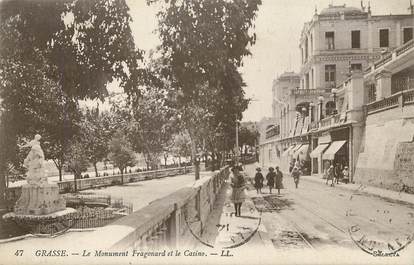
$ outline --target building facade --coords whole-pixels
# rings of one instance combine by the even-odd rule
[[[286,73],[273,82],[273,115],[275,122],[274,127],[279,125],[280,133],[262,141],[260,147],[268,152],[274,152],[261,160],[262,166],[279,164],[286,173],[291,167],[293,161],[299,161],[305,174],[323,175],[327,168],[334,163],[349,167],[352,180],[368,183],[387,183],[384,179],[380,181],[374,176],[383,171],[371,169],[379,161],[369,160],[373,157],[362,147],[367,146],[375,147],[367,133],[372,134],[374,126],[381,126],[378,120],[372,121],[372,108],[379,108],[382,115],[389,112],[387,108],[383,109],[383,100],[401,93],[406,96],[401,96],[400,100],[406,103],[402,108],[408,116],[401,117],[392,117],[400,122],[399,126],[406,125],[412,112],[411,105],[413,62],[411,55],[413,39],[414,18],[411,7],[411,14],[401,15],[372,16],[370,9],[331,5],[319,14],[315,13],[311,21],[305,24],[302,32],[299,46],[301,54],[302,62],[299,74]],[[390,131],[389,140],[383,140],[390,145],[399,140]],[[295,76],[295,86],[286,85],[285,78]],[[392,166],[388,163],[387,180],[391,179]],[[405,140],[414,135],[407,132]],[[406,178],[403,183],[411,183]],[[388,162],[395,160],[393,155]]]

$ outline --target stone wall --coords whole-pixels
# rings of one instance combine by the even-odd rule
[[[95,248],[100,249],[147,249],[156,249],[160,247],[170,246],[178,248],[187,247],[191,248],[201,243],[196,238],[201,237],[207,220],[213,208],[216,198],[229,174],[229,167],[224,167],[218,172],[209,172],[210,176],[206,176],[183,188],[167,196],[152,202],[147,206],[107,226],[93,232],[89,237],[93,242]],[[93,240],[99,238],[102,240]]]
[[[364,138],[359,149],[360,153],[358,158],[354,180],[355,182],[399,191],[403,189],[410,192],[414,192],[414,144],[413,140],[414,136],[414,105],[410,105],[403,108],[399,107],[367,115]]]

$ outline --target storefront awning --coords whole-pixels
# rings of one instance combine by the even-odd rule
[[[297,146],[295,145],[291,145],[289,148],[284,151],[282,155],[284,156],[288,156],[291,151]]]
[[[338,151],[346,142],[347,141],[336,141],[332,142],[328,149],[325,151],[322,158],[328,160],[334,160],[334,157],[335,155]]]
[[[310,153],[310,157],[313,158],[318,158],[320,155],[329,145],[328,143],[324,144],[320,144]]]
[[[294,153],[293,157],[296,158],[298,156],[300,156],[302,160],[305,156],[306,158],[306,155],[308,151],[309,146],[308,144],[304,144],[300,146],[301,147],[297,149]]]

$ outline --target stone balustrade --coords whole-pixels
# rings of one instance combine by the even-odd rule
[[[128,183],[165,177],[185,174],[193,171],[193,167],[191,166],[189,167],[181,167],[150,171],[145,171],[120,175],[106,176],[102,177],[98,177],[79,179],[76,180],[77,184],[77,191],[82,190],[121,184],[123,179],[123,183]],[[20,197],[21,191],[21,187],[13,187],[7,189],[6,194],[6,199],[9,205],[14,205],[14,202]],[[74,192],[75,189],[74,180],[68,180],[66,181],[62,181],[57,183],[59,187],[59,193],[65,193]]]
[[[414,89],[410,89],[410,90],[401,91],[389,97],[367,104],[367,115],[371,114],[400,106],[402,107],[406,105],[414,103]]]
[[[210,176],[205,176],[191,185],[186,186],[167,196],[152,202],[147,206],[126,216],[103,228],[93,232],[90,236],[91,239],[100,238],[94,242],[94,247],[100,249],[122,250],[131,249],[157,249],[165,247],[175,247],[194,246],[200,242],[196,239],[203,233],[206,223],[213,208],[216,198],[229,174],[229,168],[228,166],[215,173],[209,171]]]
[[[373,65],[369,67],[364,70],[364,74],[367,74],[374,71],[392,60],[400,56],[408,51],[414,47],[414,38],[403,45],[384,55],[380,60],[376,61]]]
[[[336,125],[340,123],[340,114],[334,114],[336,115],[332,115],[321,120],[320,120],[319,124],[319,128],[331,127],[332,126]]]

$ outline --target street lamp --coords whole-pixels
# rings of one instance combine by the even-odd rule
[[[334,88],[331,90],[334,102],[334,114],[338,113],[337,112],[336,105],[337,92],[339,91],[335,88]]]
[[[309,122],[312,122],[313,120],[313,114],[312,113],[314,105],[315,107],[314,103],[311,102],[309,105],[309,115],[310,119],[309,117]]]
[[[238,129],[239,123],[239,122],[236,118],[236,141],[235,152],[236,150],[235,154],[236,158],[235,156],[235,166],[238,166],[239,160],[239,144],[238,133],[239,127]]]

